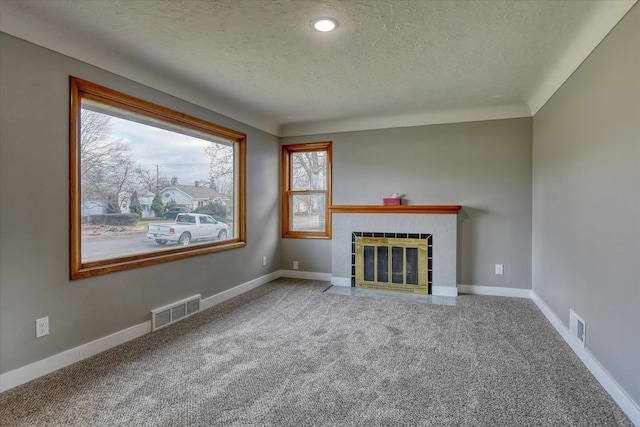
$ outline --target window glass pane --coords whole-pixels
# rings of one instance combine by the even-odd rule
[[[311,152],[300,152],[291,154],[291,164],[292,190],[296,191],[315,190],[327,190],[326,158],[326,151],[313,151]]]
[[[312,194],[294,195],[291,196],[291,216],[290,221],[293,231],[325,231],[325,213],[326,197],[324,193],[310,193]]]
[[[80,127],[80,169],[81,259],[83,263],[156,252],[183,246],[195,246],[238,237],[234,225],[237,221],[237,193],[235,180],[238,151],[237,144],[216,136],[154,119],[83,98],[81,106]],[[209,215],[221,222],[197,220],[198,215]]]

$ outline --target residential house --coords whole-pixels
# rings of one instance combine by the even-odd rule
[[[117,343],[148,331],[149,311],[197,293],[205,298],[285,274],[331,280],[332,273],[331,241],[281,238],[281,145],[321,141],[333,141],[333,205],[380,204],[383,197],[401,190],[414,205],[463,205],[458,217],[457,264],[455,281],[464,292],[511,294],[532,297],[558,329],[569,337],[569,312],[576,311],[587,323],[586,347],[575,350],[631,418],[640,423],[640,76],[640,6],[631,2],[500,2],[502,6],[528,5],[541,13],[556,3],[568,8],[595,5],[601,13],[585,16],[580,36],[553,57],[553,66],[539,71],[526,108],[494,106],[504,94],[486,93],[488,109],[468,109],[452,101],[463,92],[479,92],[495,81],[505,84],[531,76],[529,66],[503,75],[512,62],[481,37],[470,37],[463,27],[449,41],[460,42],[460,50],[441,50],[459,60],[490,47],[497,56],[479,56],[475,64],[438,70],[457,81],[449,96],[439,100],[448,111],[382,116],[381,110],[369,105],[371,116],[332,121],[295,122],[306,106],[286,114],[278,124],[264,121],[268,114],[251,116],[244,107],[234,108],[220,92],[208,91],[196,71],[185,77],[177,71],[186,50],[175,50],[166,66],[157,66],[131,36],[107,38],[101,49],[36,8],[62,8],[66,2],[5,2],[0,3],[0,334],[0,384],[3,390],[78,359],[77,347],[110,336]],[[147,267],[73,281],[69,280],[69,79],[72,75],[247,134],[247,247]],[[357,89],[372,79],[390,104],[406,106],[411,98],[394,99],[394,88],[436,87],[438,72],[410,81],[395,81],[393,72],[377,73],[395,49],[402,50],[411,46],[399,44],[370,58],[370,66],[358,68],[361,80],[347,83]],[[347,49],[342,56],[358,58],[366,43],[354,47],[325,38],[326,43],[315,40],[302,58],[313,68],[304,78],[307,85],[329,89],[340,82],[340,70],[314,74],[331,48]],[[173,185],[170,196],[185,195],[177,203],[198,203],[212,198],[204,189]],[[569,23],[561,22],[554,28],[561,32],[550,45],[525,44],[518,48],[528,55],[546,54],[565,38]],[[430,26],[398,23],[379,30],[391,39],[404,29],[430,35]],[[34,320],[46,316],[50,318],[51,336],[35,339]],[[258,34],[246,38],[241,63],[250,66]],[[336,112],[359,102],[340,95],[330,104]],[[485,60],[500,64],[491,76],[478,73]],[[243,31],[259,31],[258,25],[228,25]],[[500,36],[500,26],[495,26],[484,35]],[[207,56],[188,40],[190,52]],[[491,2],[470,2],[475,7],[497,5]],[[504,265],[504,274],[495,274],[494,264]],[[85,30],[99,24],[98,20],[81,25]],[[371,46],[386,38],[373,34]],[[398,72],[413,63],[395,63]],[[273,82],[288,78],[274,71]],[[272,2],[250,2],[253,9]],[[278,58],[290,68],[287,54]],[[223,66],[226,56],[213,59]],[[256,91],[256,79],[246,85]],[[314,98],[305,105],[321,103]]]
[[[179,206],[187,207],[194,210],[209,203],[219,203],[226,205],[231,199],[227,196],[223,195],[212,189],[201,184],[197,180],[194,185],[189,185],[175,184],[171,186],[163,188],[160,192],[164,204],[173,201]]]
[[[154,196],[153,192],[147,191],[139,191],[138,194],[138,199],[140,203],[142,209],[141,218],[151,218],[155,216],[155,214],[151,208]]]
[[[107,214],[107,209],[103,202],[87,200],[82,200],[81,211],[82,216],[87,216],[99,214]],[[155,214],[151,209],[152,202],[154,197],[154,194],[148,191],[140,191],[138,194],[138,199],[142,208],[141,217],[144,218],[151,218],[155,216]],[[129,192],[122,192],[118,198],[120,207],[122,212],[129,212],[131,193]]]

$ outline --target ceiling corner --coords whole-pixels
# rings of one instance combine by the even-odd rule
[[[561,57],[555,64],[535,91],[527,103],[531,111],[531,115],[535,115],[564,83],[579,67],[590,54],[596,49],[599,44],[635,4],[638,0],[619,0],[613,1],[601,2],[593,13],[591,18],[582,28],[580,32]]]

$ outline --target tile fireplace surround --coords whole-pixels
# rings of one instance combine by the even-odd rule
[[[432,295],[445,296],[457,296],[457,215],[461,206],[422,205],[418,206],[403,205],[399,206],[333,206],[329,208],[332,214],[332,284],[338,286],[351,286],[352,268],[352,232],[413,233],[427,233],[433,235],[433,256]]]

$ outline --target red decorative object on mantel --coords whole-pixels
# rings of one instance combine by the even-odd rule
[[[383,198],[383,205],[387,206],[392,205],[401,205],[401,198]]]

